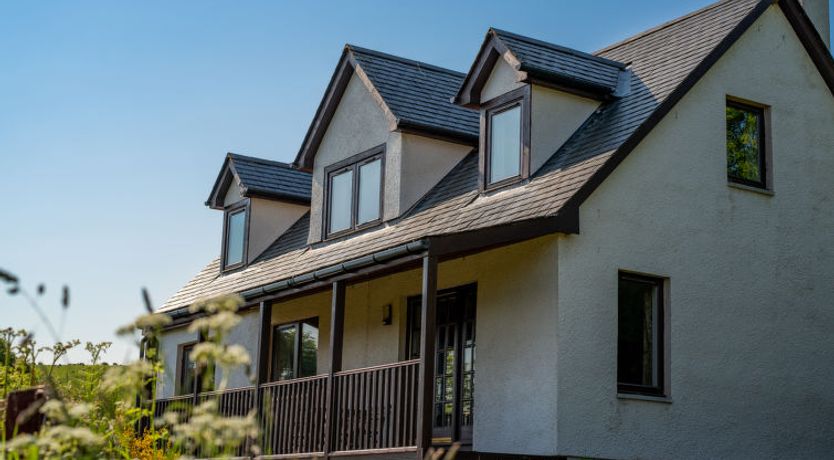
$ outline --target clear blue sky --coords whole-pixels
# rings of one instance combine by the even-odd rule
[[[203,204],[227,150],[291,162],[346,42],[463,71],[468,68],[489,25],[587,51],[591,51],[709,3],[705,0],[559,1],[430,1],[351,1],[332,2],[48,2],[5,2],[0,5],[0,191],[0,266],[17,274],[31,291],[42,280],[49,288],[42,304],[57,325],[61,323],[58,287],[65,282],[72,287],[72,304],[63,327],[64,338],[117,341],[106,361],[122,361],[136,354],[129,343],[116,340],[111,331],[141,312],[140,286],[148,286],[155,303],[160,304],[219,252],[221,216]],[[33,329],[42,342],[47,333],[27,304],[0,291],[0,326]],[[86,358],[80,351],[71,356],[74,361]]]

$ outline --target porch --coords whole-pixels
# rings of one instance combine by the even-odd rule
[[[555,258],[555,238],[546,238],[468,256],[441,260],[425,253],[384,265],[384,269],[352,277],[319,282],[261,297],[245,312],[240,335],[230,338],[230,343],[243,343],[251,352],[257,378],[253,385],[242,373],[224,393],[198,391],[178,396],[162,393],[154,411],[160,415],[170,408],[186,415],[195,402],[216,397],[223,415],[244,415],[256,408],[262,436],[256,441],[264,458],[364,456],[378,455],[382,458],[421,458],[428,448],[460,442],[465,450],[528,449],[519,433],[526,431],[525,419],[549,417],[553,407],[538,405],[529,395],[540,385],[551,385],[556,380],[550,367],[529,369],[528,362],[544,362],[553,348],[543,341],[541,349],[517,339],[524,334],[552,341]],[[302,343],[301,333],[307,324],[315,325],[316,363],[305,371],[304,353],[298,352],[290,366],[279,351],[286,342]],[[475,333],[488,350],[477,360],[478,382],[475,386]],[[174,331],[167,336],[173,343],[197,340]],[[295,333],[282,342],[280,336],[295,324]],[[171,347],[163,356],[178,356]],[[530,305],[530,309],[514,311],[520,305]],[[530,361],[509,358],[522,354]],[[522,443],[515,448],[505,438]],[[485,395],[477,404],[474,394]]]

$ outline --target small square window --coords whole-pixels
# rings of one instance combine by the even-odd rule
[[[765,113],[763,108],[728,100],[726,106],[726,127],[727,169],[728,179],[732,182],[764,189],[768,187],[767,180],[767,158],[765,144]]]
[[[634,393],[658,396],[664,395],[664,322],[663,279],[621,273],[619,277],[618,294],[618,338],[617,371],[618,391],[622,393]]]

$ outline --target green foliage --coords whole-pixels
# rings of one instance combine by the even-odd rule
[[[731,106],[726,106],[727,134],[728,174],[732,177],[756,182],[761,181],[760,160],[760,132],[759,113]]]
[[[84,343],[92,364],[60,364],[70,350],[82,344],[79,340],[61,341],[57,339],[49,346],[39,346],[32,335],[24,331],[1,329],[0,346],[6,351],[0,357],[0,397],[4,398],[9,392],[39,384],[45,385],[49,399],[39,409],[47,421],[38,433],[17,435],[9,441],[0,436],[0,460],[87,458],[132,458],[160,460],[197,456],[229,457],[248,440],[259,435],[254,411],[243,417],[220,416],[216,401],[208,400],[193,408],[189,417],[183,418],[173,413],[166,413],[162,420],[155,420],[153,406],[157,378],[165,369],[152,348],[146,355],[146,359],[123,365],[109,365],[99,362],[111,343]],[[209,339],[194,349],[191,358],[210,375],[217,366],[223,377],[216,389],[225,390],[232,368],[249,365],[250,359],[243,346],[223,343],[227,334],[241,320],[236,313],[242,301],[239,297],[222,297],[199,304],[194,308],[205,315],[192,324],[192,330],[201,332]],[[119,330],[121,334],[132,335],[138,328],[148,343],[157,343],[162,328],[172,321],[167,315],[152,313],[147,292],[143,293],[149,313]],[[0,283],[8,283],[7,292],[12,295],[28,295],[13,275],[0,269]],[[49,364],[36,364],[43,351],[52,355]],[[69,290],[63,288],[62,308],[69,308]],[[42,313],[34,298],[29,296],[33,308]],[[46,289],[41,284],[37,290],[39,297]],[[139,425],[148,427],[140,433],[135,430]]]

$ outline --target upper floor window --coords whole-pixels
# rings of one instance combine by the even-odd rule
[[[272,380],[274,381],[313,376],[317,374],[317,357],[319,330],[318,317],[292,323],[274,326],[272,338],[273,342],[272,353]]]
[[[728,179],[732,182],[754,187],[765,189],[769,186],[767,178],[768,170],[766,146],[765,141],[766,137],[765,108],[739,102],[729,99],[726,104],[726,125],[727,169]]]
[[[382,211],[382,195],[384,146],[380,146],[325,169],[326,181],[326,201],[325,224],[328,238],[373,225],[381,221]]]
[[[248,223],[248,205],[245,201],[240,204],[233,206],[225,211],[223,254],[223,269],[227,270],[239,267],[243,265],[246,257],[247,244],[247,240],[246,236]]]
[[[622,393],[635,393],[662,396],[664,392],[664,320],[663,279],[636,275],[622,272],[619,277],[618,294],[618,336],[617,373],[618,391]]]
[[[483,159],[483,188],[487,189],[499,187],[526,178],[529,168],[529,87],[523,87],[491,100],[484,105],[482,133]]]

